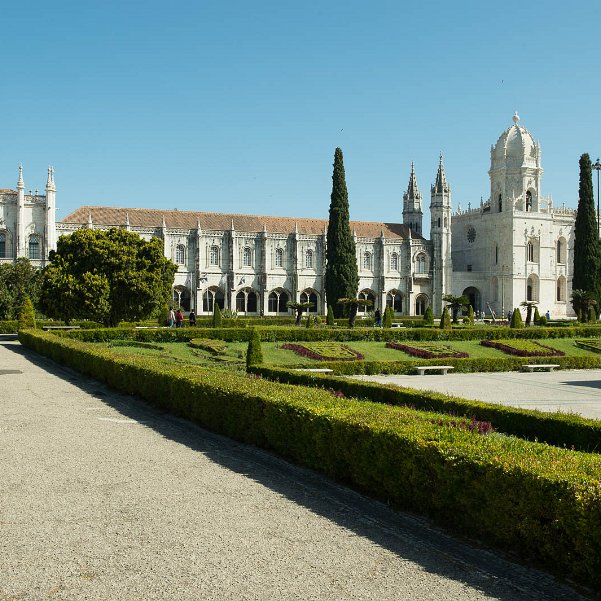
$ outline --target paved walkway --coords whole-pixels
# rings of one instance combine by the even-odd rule
[[[395,512],[310,471],[289,464],[265,452],[224,439],[176,418],[158,413],[137,400],[111,391],[103,386],[43,359],[14,343],[0,343],[0,599],[139,600],[282,600],[293,599],[462,600],[499,599],[507,601],[583,599],[578,594],[539,572],[516,566],[485,550],[463,545],[414,516]]]
[[[551,372],[503,372],[470,374],[450,373],[445,376],[430,374],[425,376],[403,375],[355,376],[359,379],[435,391],[464,398],[545,411],[560,411],[566,413],[576,413],[586,417],[601,419],[601,370],[562,370]]]

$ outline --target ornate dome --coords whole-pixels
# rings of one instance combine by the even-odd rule
[[[501,134],[496,144],[492,149],[492,157],[493,161],[504,161],[508,160],[515,164],[523,165],[527,159],[536,160],[539,154],[539,146],[527,129],[519,125],[520,119],[516,111],[513,117],[514,125],[510,127]]]

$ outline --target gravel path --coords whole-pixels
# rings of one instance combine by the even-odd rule
[[[499,599],[508,601],[582,599],[578,594],[542,573],[514,565],[489,552],[457,542],[419,518],[391,510],[310,471],[289,464],[265,452],[216,436],[184,421],[158,413],[140,401],[112,391],[23,349],[17,342],[0,343],[0,600],[43,599],[95,600],[290,599],[464,600]]]

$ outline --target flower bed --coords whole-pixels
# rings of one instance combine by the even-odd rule
[[[456,358],[468,358],[468,353],[456,351],[451,347],[447,345],[432,343],[413,343],[410,345],[391,341],[386,344],[386,348],[391,348],[405,352],[413,356],[426,359],[451,357]]]
[[[601,341],[595,339],[591,339],[581,340],[574,340],[575,345],[586,350],[597,353],[601,353]]]
[[[483,346],[497,349],[507,354],[522,357],[554,357],[565,356],[564,352],[542,344],[533,340],[500,340],[496,341],[490,340],[483,340],[479,343]]]
[[[324,361],[352,361],[363,360],[364,356],[360,353],[343,344],[334,342],[317,342],[313,343],[306,343],[302,344],[296,343],[283,344],[280,348],[287,350],[291,350],[301,356],[312,359]]]

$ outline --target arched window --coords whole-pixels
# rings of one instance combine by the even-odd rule
[[[276,248],[275,253],[275,267],[279,268],[283,267],[283,249],[281,248]]]
[[[556,250],[556,257],[557,263],[561,264],[565,264],[567,259],[567,253],[566,251],[567,247],[565,239],[561,238],[557,241]]]
[[[386,304],[391,307],[392,307],[395,313],[403,313],[403,297],[401,293],[397,290],[391,290],[387,295],[386,300]]]
[[[184,264],[185,262],[185,246],[180,244],[176,246],[175,258],[175,262],[180,265]]]
[[[4,232],[0,232],[0,258],[4,258],[7,256],[6,253],[6,235]]]
[[[417,255],[415,261],[415,272],[421,274],[425,274],[426,272],[426,258],[425,254],[421,253],[421,254]]]
[[[307,302],[311,303],[311,307],[307,308],[307,312],[314,313],[318,313],[318,299],[317,295],[314,291],[310,290],[306,290],[301,293],[300,298],[300,303],[307,303]]]
[[[268,301],[268,312],[273,313],[287,313],[288,311],[287,302],[288,304],[289,298],[287,292],[281,289],[276,289],[269,294]]]
[[[210,247],[209,258],[210,265],[214,266],[218,266],[220,262],[220,250],[218,246],[214,245]]]
[[[367,251],[363,253],[363,269],[367,270],[371,270],[371,253]]]
[[[252,266],[252,251],[250,247],[245,247],[243,251],[243,266]]]
[[[313,252],[311,249],[307,249],[305,253],[305,268],[313,269]]]
[[[216,304],[222,309],[224,308],[224,295],[222,290],[216,287],[211,287],[206,290],[203,295],[203,312],[208,313],[212,313],[214,310]]]
[[[36,260],[40,259],[40,241],[37,235],[33,235],[29,237],[28,254],[28,258],[32,260]]]
[[[439,229],[441,226],[441,219],[439,216],[437,219],[437,225]]]
[[[501,212],[502,212],[503,203],[502,202],[502,195],[503,194],[499,193],[498,200],[498,211]]]
[[[531,211],[532,205],[532,195],[530,191],[527,191],[526,194],[526,212],[527,212]]]
[[[257,313],[257,297],[255,292],[251,289],[247,288],[239,291],[236,296],[236,311],[243,313]]]
[[[556,298],[557,302],[566,302],[566,281],[565,277],[561,276],[557,279],[556,288]]]
[[[498,245],[495,245],[495,264],[498,264]]]
[[[395,252],[393,252],[390,257],[390,270],[394,271],[398,271],[399,267],[398,254]]]

